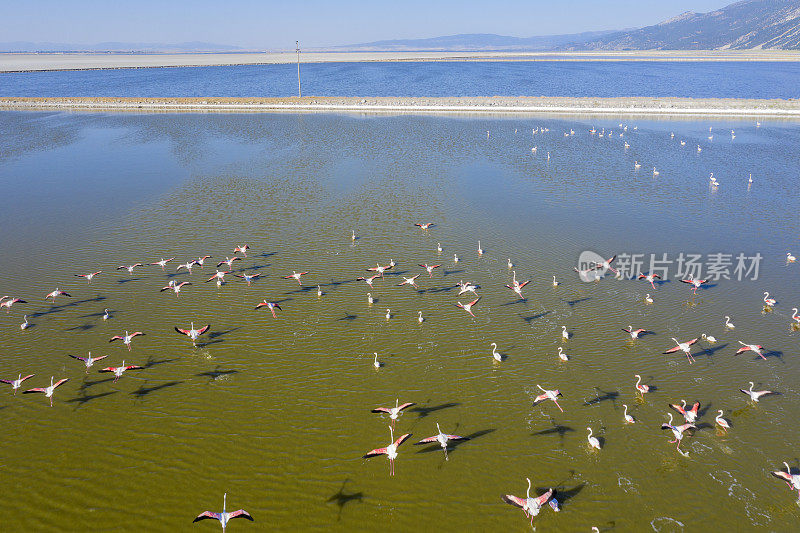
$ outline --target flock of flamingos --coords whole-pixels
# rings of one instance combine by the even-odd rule
[[[391,420],[389,444],[368,451],[363,458],[384,456],[388,458],[390,475],[394,475],[394,463],[400,448],[412,435],[408,432],[395,437],[395,424],[400,416],[413,402],[400,403],[398,398],[394,406],[374,408],[371,412],[386,415]],[[672,413],[668,413],[669,421],[660,427],[669,432],[678,452],[687,455],[680,447],[682,440],[696,428],[700,404],[687,405],[682,399],[681,404],[670,404],[683,423],[674,422]],[[531,496],[531,481],[527,478],[528,485],[525,497],[508,494],[502,496],[502,500],[521,509],[531,521],[547,505],[559,512],[556,490],[551,488],[541,494]],[[233,263],[247,258],[248,244],[234,247],[233,256],[218,262],[215,273],[202,281],[224,285],[227,275],[234,275],[250,285],[260,274],[235,273],[231,270]],[[477,285],[461,280],[459,284],[459,297],[471,292],[471,299],[465,303],[460,298],[453,304],[472,317],[480,311]],[[226,494],[221,513],[205,511],[193,520],[216,519],[224,530],[229,520],[236,518],[254,519],[244,510],[226,512]],[[620,275],[613,265],[615,256],[581,270],[573,269],[584,279],[600,280],[607,271]],[[467,438],[443,432],[437,422],[437,433],[414,443],[418,445],[439,444],[447,459],[449,442]],[[371,287],[397,265],[393,260],[385,265],[378,264],[367,269],[372,275],[356,278]],[[55,380],[52,376],[48,385],[23,390],[23,394],[42,393],[52,406],[56,390],[70,378]],[[690,365],[694,360],[691,350],[698,338],[683,340],[672,338],[675,344],[663,354],[684,353]],[[786,469],[773,472],[775,476],[785,481],[792,490],[797,490],[800,499],[800,474],[796,473],[784,462]],[[193,322],[189,328],[174,327],[175,332],[188,337],[195,346],[201,336],[210,330],[210,323],[196,328]],[[548,390],[537,384],[541,392],[534,400],[534,404],[550,401],[563,412],[559,399],[562,395],[558,389]],[[112,373],[116,382],[127,371],[143,370],[141,366],[126,364],[124,360],[119,365],[100,368],[99,372]],[[157,267],[165,271],[175,257],[144,264],[121,265],[117,269],[132,274],[136,268]],[[416,280],[422,273],[432,277],[441,264],[420,264],[422,272],[404,279],[397,285],[417,287]],[[185,270],[190,274],[196,269],[201,269],[211,256],[205,255],[178,265],[176,270]],[[139,330],[110,337],[109,342],[121,341],[130,352],[135,338],[145,334]],[[0,381],[10,385],[15,395],[34,374],[24,375],[20,372],[17,377]],[[762,397],[774,393],[768,390],[753,390],[754,384],[750,382],[749,389],[739,389],[751,402],[758,402]],[[87,374],[95,364],[109,356],[92,356],[91,352],[85,357],[69,355],[82,363]],[[530,281],[518,281],[514,271],[512,281],[505,286],[521,299],[525,298],[523,290]],[[160,291],[172,291],[178,298],[183,288],[193,284],[189,281],[171,281]],[[9,313],[13,306],[29,303],[20,297],[2,296],[0,304]],[[736,355],[750,351],[764,358],[762,346],[740,342]],[[631,386],[642,399],[653,387],[642,383],[641,375],[635,374],[636,382]],[[276,319],[281,308],[277,303],[265,300],[256,305],[255,309],[267,308]],[[603,445],[588,426],[587,445],[598,453]],[[720,409],[714,421],[720,432],[727,432],[731,427]],[[59,298],[71,298],[70,294],[57,288],[43,297],[53,303]],[[302,286],[306,271],[294,271],[283,278],[295,281]],[[629,327],[622,332],[634,341],[647,330]],[[692,278],[683,280],[694,293],[707,281]],[[656,274],[640,273],[637,279],[650,283],[655,290],[654,280],[659,278]],[[491,355],[496,364],[503,364],[504,358],[497,350],[497,345],[493,342]],[[89,283],[104,272],[100,270],[75,276],[84,278]],[[763,303],[767,311],[778,303],[765,292]],[[625,407],[623,422],[627,424],[637,423]],[[424,233],[434,227],[434,223],[417,223]],[[794,327],[800,327],[800,317],[795,309],[792,318]],[[561,326],[562,341],[571,338],[566,326]],[[25,314],[20,330],[26,330],[30,325]],[[736,327],[726,316],[725,327],[730,331]],[[382,366],[376,353],[373,364],[377,370]],[[111,313],[105,308],[102,320],[112,319]],[[565,362],[570,358],[559,348],[559,357]],[[716,342],[716,338],[704,334],[702,338],[711,343]],[[478,241],[477,254],[481,256],[485,253]],[[787,253],[787,262],[796,262],[795,257]],[[391,310],[386,309],[386,320],[392,319]],[[556,288],[560,284],[553,275],[552,285]],[[373,303],[372,294],[367,293],[368,305]],[[649,293],[644,303],[653,303]],[[421,310],[416,320],[424,321]],[[440,243],[436,248],[441,256],[442,249]],[[317,296],[324,295],[317,285]],[[508,259],[509,271],[514,267]],[[351,240],[358,239],[353,231]],[[458,262],[458,256],[454,254],[453,261]]]

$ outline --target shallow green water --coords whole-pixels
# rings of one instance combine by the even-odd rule
[[[0,390],[0,411],[6,420],[0,468],[4,530],[216,530],[218,524],[190,524],[201,510],[219,511],[224,491],[230,508],[247,508],[256,522],[234,521],[228,530],[529,530],[525,516],[499,499],[505,492],[524,496],[527,476],[538,488],[556,487],[563,510],[544,509],[533,521],[538,531],[605,531],[790,530],[800,517],[796,494],[770,475],[784,460],[797,469],[798,333],[790,327],[791,308],[800,303],[799,264],[785,264],[786,251],[800,252],[797,235],[800,126],[792,122],[624,120],[629,130],[619,139],[619,119],[298,115],[115,115],[0,112],[0,170],[2,242],[0,292],[28,300],[0,313],[0,375],[37,374],[22,388],[46,385],[50,376],[71,378],[55,394],[53,409],[41,395],[13,395],[10,386]],[[571,271],[584,249],[604,254],[761,253],[759,280],[718,280],[695,296],[673,276],[653,290],[645,281],[606,279],[586,284]],[[206,282],[214,266],[175,275],[175,265],[203,254],[222,259],[244,242],[252,248],[233,268],[262,274],[250,287],[236,277],[221,287]],[[385,458],[361,459],[362,454],[389,442],[388,420],[369,411],[396,400],[416,402],[397,422],[397,432],[414,434],[400,449],[393,479]],[[702,402],[699,428],[682,446],[689,457],[680,456],[659,426],[679,399]],[[451,449],[448,462],[438,448],[410,445],[435,433],[437,421],[445,432],[473,437]],[[363,269],[392,259],[398,266],[371,290],[377,302],[368,307]],[[480,285],[474,320],[455,306],[460,278]],[[663,355],[674,337],[685,340],[710,333],[718,342],[696,344],[692,366],[682,354]],[[191,323],[213,325],[198,349],[172,329]],[[781,393],[751,406],[738,390],[751,381]],[[147,367],[116,382],[96,369],[124,361]],[[533,406],[538,385],[561,389],[563,414],[550,402]],[[531,279],[522,302],[502,285],[510,282],[509,257],[520,279]],[[165,273],[155,265],[118,273],[116,266],[176,256]],[[738,340],[764,345],[769,357],[734,356]],[[129,351],[107,339],[126,330],[143,330]],[[83,355],[109,355],[88,373],[66,354]],[[636,372],[658,390],[637,402],[633,385]],[[654,331],[632,344],[619,329],[630,325]],[[169,279],[192,281],[179,295],[158,291]],[[713,428],[717,408],[734,426],[726,436]],[[587,448],[587,425],[605,441],[599,454]],[[277,319],[254,306],[263,299],[281,302]],[[57,286],[73,295],[50,304],[43,297]],[[763,313],[763,290],[779,300],[774,312]],[[396,284],[419,273],[419,292]],[[613,138],[589,135],[591,126],[615,130]],[[492,341],[508,359],[497,365],[491,358]],[[304,287],[281,276],[305,270]],[[90,285],[74,274],[104,270]],[[430,279],[418,263],[442,263]],[[639,423],[624,425],[623,403]],[[437,224],[426,233],[412,225],[423,220]],[[555,355],[559,345],[572,357],[566,364]],[[717,190],[707,186],[710,171],[721,181]],[[730,315],[737,329],[725,330],[723,315]],[[562,324],[574,336],[561,343]],[[19,330],[25,313],[34,327]],[[373,351],[386,366],[372,367]]]

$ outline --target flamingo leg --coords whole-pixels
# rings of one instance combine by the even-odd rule
[[[563,410],[560,406],[556,400],[554,400],[554,402],[560,410],[562,413],[563,411]]]

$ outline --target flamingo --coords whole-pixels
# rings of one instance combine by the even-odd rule
[[[0,383],[3,383],[11,385],[15,396],[16,392],[24,381],[36,375],[34,374],[26,375],[25,377],[21,377],[21,372],[16,380],[0,379]]]
[[[516,293],[522,301],[526,299],[523,295],[521,291],[522,289],[528,282],[523,282],[525,283],[512,285],[506,284],[505,286]]]
[[[235,247],[233,252],[234,254],[238,253],[242,253],[244,257],[247,257],[247,250],[250,248],[248,244],[244,244],[244,245],[237,246]]]
[[[418,287],[415,282],[415,281],[419,276],[421,274],[418,274],[408,278],[402,276],[404,281],[398,284],[398,286],[409,285],[413,286],[414,288],[418,288]]]
[[[797,325],[800,325],[800,316],[798,316],[798,309],[796,308],[792,308],[793,313],[791,317],[792,321],[793,319]]]
[[[430,222],[426,223],[415,223],[414,225],[421,228],[423,230],[427,230],[433,226],[434,226],[434,224]]]
[[[198,262],[194,261],[187,261],[186,263],[180,264],[176,267],[176,272],[182,268],[186,269],[189,273],[190,274],[192,273],[192,269],[195,264]]]
[[[207,519],[213,519],[218,520],[221,524],[223,533],[224,533],[227,525],[230,520],[237,518],[244,518],[253,522],[254,520],[251,515],[246,511],[242,509],[237,510],[230,513],[226,512],[226,499],[227,493],[224,493],[223,508],[222,512],[218,513],[207,511],[205,511],[196,517],[193,521],[193,523]]]
[[[715,423],[720,426],[723,430],[727,431],[730,427],[728,421],[723,418],[723,410],[718,410],[718,414],[715,418]]]
[[[371,294],[372,293],[367,293],[367,297],[368,305],[370,305],[370,306],[374,303],[374,299]]]
[[[105,310],[104,308],[104,313],[102,317],[103,320],[108,320],[111,316],[108,308],[106,308]]]
[[[558,347],[558,356],[562,361],[566,361],[565,362],[569,360],[569,356],[565,353],[563,353],[563,349],[562,347]]]
[[[484,254],[484,250],[481,247],[481,243],[479,239],[478,243],[477,252],[479,256],[482,256]]]
[[[567,340],[570,338],[570,334],[567,331],[566,326],[561,326],[562,330],[561,334],[562,340]]]
[[[11,298],[7,296],[3,296],[0,300],[0,307],[5,307],[8,314],[12,305],[16,303],[29,303],[21,298]]]
[[[74,276],[78,277],[82,277],[86,279],[88,284],[91,284],[92,279],[97,275],[103,272],[101,271],[91,272],[93,273],[83,274],[77,274]]]
[[[683,343],[679,342],[677,339],[673,338],[671,339],[678,345],[662,353],[666,354],[673,353],[679,350],[683,351],[686,355],[688,360],[689,360],[690,364],[694,362],[694,357],[691,355],[690,350],[692,345],[697,342],[698,339],[696,338]]]
[[[317,289],[317,296],[318,298],[322,296],[323,294],[320,284],[319,286],[318,284]]]
[[[83,362],[86,368],[86,374],[88,374],[90,367],[97,361],[99,361],[107,357],[106,355],[96,357],[92,357],[90,350],[87,357],[82,357],[74,355],[66,354],[70,357]]]
[[[558,389],[552,390],[547,390],[543,388],[537,383],[537,387],[544,393],[534,398],[533,405],[535,405],[546,400],[552,400],[557,406],[562,413],[564,411],[560,406],[557,399],[559,396],[563,396]]]
[[[472,316],[474,317],[475,316],[472,311],[472,307],[480,300],[480,296],[474,300],[466,304],[462,304],[460,301],[455,304],[456,306],[461,308]]]
[[[587,440],[591,448],[598,450],[602,449],[599,440],[595,437],[593,435],[593,431],[591,427],[590,427],[585,428],[589,431],[589,433],[587,437]]]
[[[764,301],[766,307],[774,307],[776,303],[775,299],[769,297],[769,292],[764,292],[764,297],[763,301]]]
[[[654,167],[653,170],[653,175],[654,177],[659,175],[659,171],[656,170],[656,167]]]
[[[635,161],[634,165],[634,169],[637,170],[641,168],[641,164],[637,161]]]
[[[209,282],[215,280],[216,280],[217,285],[220,286],[224,283],[224,279],[225,275],[230,273],[230,271],[221,271],[217,270],[214,275],[204,281]]]
[[[618,275],[619,271],[611,266],[611,263],[616,259],[617,255],[615,255],[608,259],[603,261],[602,263],[596,263],[594,269],[597,270],[609,270]]]
[[[213,257],[209,255],[204,255],[206,256],[199,257],[197,260],[193,261],[196,264],[200,265],[201,268],[203,268],[205,260]]]
[[[162,256],[161,260],[151,263],[148,264],[148,266],[160,266],[162,269],[162,271],[165,270],[165,265],[175,259],[176,258],[172,257],[168,259],[163,259],[163,257]]]
[[[469,438],[456,435],[443,434],[440,429],[438,421],[437,424],[437,428],[438,434],[424,439],[414,444],[417,445],[421,445],[430,443],[434,442],[438,442],[444,451],[446,460],[450,460],[448,458],[447,447],[448,441],[452,440],[456,441],[461,440],[469,440]]]
[[[766,360],[763,354],[763,347],[760,345],[750,344],[746,344],[740,341],[737,341],[743,346],[738,349],[735,355],[739,355],[740,354],[748,351],[752,351],[762,358],[762,359]]]
[[[705,279],[694,279],[691,274],[688,279],[681,279],[680,281],[688,284],[692,286],[693,293],[696,294],[699,287],[704,284],[709,280]]]
[[[192,285],[192,283],[184,281],[185,282],[177,283],[173,280],[170,280],[167,286],[160,289],[160,293],[161,292],[172,289],[178,298],[179,294],[183,286]]]
[[[376,272],[377,272],[378,276],[382,278],[385,271],[391,268],[390,266],[383,266],[378,263],[377,262],[375,267],[371,267],[366,269],[367,271]]]
[[[687,404],[685,400],[681,400],[681,405],[673,404],[669,404],[669,408],[670,407],[678,412],[683,415],[683,416],[688,423],[693,423],[696,421],[700,404],[699,402],[695,402],[690,409],[686,409]]]
[[[543,506],[549,502],[555,511],[559,510],[558,505],[553,498],[554,491],[551,487],[543,494],[534,498],[530,497],[531,482],[529,478],[525,478],[528,482],[528,487],[525,499],[509,494],[503,495],[501,498],[504,502],[521,508],[525,514],[526,518],[530,518],[532,528],[533,519],[540,511]]]
[[[793,256],[790,252],[786,254],[787,258],[787,260],[786,258],[787,263],[792,263],[796,262],[796,258],[797,257]]]
[[[657,279],[661,280],[663,278],[657,274],[653,273],[652,273],[645,274],[639,274],[638,278],[636,279],[640,280],[644,279],[649,282],[650,282],[652,287],[655,289],[654,280]]]
[[[216,267],[218,268],[224,264],[225,264],[229,267],[227,268],[232,268],[232,263],[237,260],[241,260],[242,258],[238,256],[228,257],[226,255],[226,259],[221,261],[217,263]]]
[[[641,394],[643,399],[645,393],[649,393],[651,388],[650,386],[645,384],[641,384],[641,377],[638,373],[633,377],[637,377],[637,381],[635,385],[636,390]]]
[[[112,373],[115,375],[114,382],[115,384],[125,371],[132,370],[140,370],[144,368],[136,365],[125,365],[124,359],[121,366],[113,367],[107,367],[98,371],[104,373]]]
[[[355,242],[357,238],[354,230],[351,230],[351,240],[353,243]]]
[[[670,429],[672,432],[675,439],[668,442],[673,443],[677,443],[676,448],[680,453],[680,444],[683,437],[683,433],[687,430],[691,428],[697,428],[693,423],[688,423],[678,426],[672,425],[673,421],[672,413],[667,413],[669,419],[669,423],[662,423],[661,429]]]
[[[553,276],[553,280],[552,285],[553,287],[557,287],[560,283],[557,281],[555,276]]]
[[[624,410],[624,419],[626,423],[631,424],[635,423],[636,422],[634,418],[630,415],[627,413],[628,407],[626,404],[623,404]]]
[[[55,298],[58,296],[63,295],[69,297],[71,297],[71,295],[57,288],[53,291],[49,293],[45,296],[45,299],[50,298],[52,298],[52,303],[55,303]]]
[[[385,317],[387,321],[390,319],[391,319],[391,310],[388,308],[387,307]]]
[[[385,447],[373,449],[363,456],[363,458],[368,458],[380,455],[387,455],[390,463],[390,475],[394,476],[394,460],[398,455],[397,451],[398,447],[412,435],[411,433],[401,435],[398,439],[394,440],[393,433],[393,427],[389,425],[391,444]]]
[[[142,263],[136,263],[134,264],[125,266],[125,265],[117,267],[116,270],[126,270],[128,271],[130,275],[132,275],[135,268],[139,266],[142,266]]]
[[[434,270],[435,269],[441,266],[440,264],[431,265],[423,264],[419,264],[419,266],[425,269],[428,273],[431,278]]]
[[[633,330],[632,326],[629,325],[627,329],[623,329],[621,330],[629,334],[632,340],[638,339],[640,335],[646,332],[647,332],[647,330],[640,328],[636,330]]]
[[[464,282],[460,280],[459,285],[458,283],[460,289],[458,294],[459,296],[467,292],[472,292],[477,297],[476,289],[479,288],[475,285],[468,282]]]
[[[246,281],[248,286],[251,286],[252,281],[260,276],[260,273],[255,273],[249,275],[245,273],[240,275],[238,274],[234,274],[234,276],[244,280]]]
[[[422,311],[418,311],[418,318],[417,320],[420,324],[424,322],[424,319],[422,315]]]
[[[701,338],[707,341],[712,344],[717,342],[717,339],[713,336],[703,333],[701,336]]]
[[[792,474],[791,469],[787,462],[782,463],[786,466],[786,472],[780,471],[776,471],[772,472],[773,475],[782,479],[786,481],[790,488],[798,491],[798,498],[800,501],[800,475],[796,474]]]
[[[492,346],[492,355],[494,360],[498,362],[502,362],[502,355],[498,352],[497,351],[497,344],[493,342],[490,346]]]
[[[459,259],[457,255],[457,254],[454,253],[454,255],[453,260],[454,264],[458,263]]]
[[[513,268],[514,267],[513,263],[512,263],[510,258],[508,258],[507,261],[507,265],[509,270]]]
[[[437,253],[440,254],[443,252],[443,249],[440,242],[438,243],[437,244]]]
[[[117,335],[109,339],[109,342],[112,342],[116,340],[122,340],[127,347],[130,352],[131,348],[131,343],[133,338],[140,335],[144,335],[142,332],[136,331],[130,335],[126,329],[125,336]]]
[[[395,422],[400,415],[402,415],[404,409],[405,409],[416,404],[413,402],[408,402],[401,405],[399,403],[399,399],[396,399],[396,403],[395,407],[378,407],[371,410],[372,413],[384,413],[388,414],[391,421],[392,428],[394,426]]]
[[[24,315],[23,322],[24,323],[20,324],[20,329],[23,330],[27,329],[30,325],[27,319],[27,315]]]
[[[381,277],[381,274],[377,274],[370,277],[359,277],[358,276],[357,281],[364,281],[371,287],[373,287],[373,283],[375,279]]]
[[[209,324],[199,329],[195,329],[192,321],[191,323],[191,328],[187,330],[176,327],[174,327],[175,331],[188,337],[192,340],[194,346],[196,346],[196,342],[199,336],[207,332],[211,325]]]
[[[726,315],[724,317],[726,321],[725,323],[725,327],[729,329],[735,329],[735,325],[734,324],[730,322],[730,317]]]
[[[269,302],[264,300],[255,307],[256,310],[265,307],[269,308],[272,314],[273,318],[278,318],[275,312],[275,308],[282,311],[282,309],[277,303]]]
[[[382,363],[378,361],[378,355],[376,351],[374,354],[374,360],[373,365],[375,369],[379,369],[383,364]]]
[[[647,295],[646,293],[645,301],[647,304],[651,304],[653,303],[653,299],[650,295],[649,292]]]
[[[302,287],[301,276],[310,273],[307,271],[301,272],[297,272],[293,270],[293,275],[283,276],[284,279],[295,279]]]
[[[53,383],[53,378],[51,375],[50,386],[48,387],[39,387],[30,389],[23,391],[23,394],[32,393],[44,393],[46,397],[50,400],[50,405],[52,408],[53,404],[52,398],[56,388],[69,380],[69,378],[63,378],[57,382]]]
[[[752,402],[758,402],[760,397],[765,395],[774,394],[774,392],[769,390],[753,391],[754,384],[751,380],[749,390],[740,389],[741,392],[749,396]]]

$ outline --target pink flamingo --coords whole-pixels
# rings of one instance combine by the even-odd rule
[[[70,357],[83,362],[86,368],[87,375],[90,367],[96,362],[106,358],[106,355],[96,357],[92,357],[91,352],[88,352],[88,356],[84,358],[76,355],[66,354]]]
[[[243,254],[244,257],[247,257],[247,250],[250,248],[248,244],[243,244],[245,245],[236,246],[233,252],[234,254],[239,252]]]
[[[53,384],[53,378],[51,375],[50,387],[39,387],[30,389],[23,391],[23,394],[32,393],[44,393],[46,397],[50,400],[50,405],[52,408],[53,404],[52,398],[56,388],[69,380],[69,378],[64,378]]]
[[[680,282],[686,283],[692,286],[693,293],[696,294],[699,287],[709,281],[706,279],[694,279],[691,274],[688,279],[681,279]]]
[[[695,361],[693,357],[690,352],[690,347],[697,342],[698,339],[696,338],[683,343],[679,342],[677,339],[673,338],[671,339],[678,345],[662,353],[666,354],[673,353],[679,350],[684,352],[687,356],[687,358],[691,364]]]
[[[776,471],[772,472],[773,475],[786,481],[790,488],[798,491],[798,498],[800,501],[800,475],[796,474],[792,474],[791,469],[787,462],[782,463],[786,466],[786,472],[780,471]]]
[[[209,255],[205,255],[205,256],[200,257],[192,263],[197,264],[202,268],[203,268],[205,260],[213,257]]]
[[[668,429],[672,431],[674,439],[668,442],[673,443],[677,443],[676,448],[680,453],[680,446],[683,436],[684,432],[691,428],[693,429],[697,427],[693,423],[688,423],[678,426],[672,425],[673,419],[671,412],[666,414],[669,416],[669,423],[663,423],[661,427],[663,429]]]
[[[142,332],[136,331],[130,335],[126,329],[125,336],[117,335],[109,339],[109,342],[112,342],[116,340],[122,340],[127,347],[130,352],[131,350],[131,343],[133,338],[137,336],[144,335]]]
[[[394,426],[395,422],[405,409],[416,404],[410,401],[399,406],[399,399],[396,399],[396,403],[395,407],[391,408],[383,407],[379,407],[372,409],[371,413],[382,413],[389,414],[391,421],[391,425]]]
[[[698,411],[700,407],[700,403],[696,401],[690,409],[686,409],[687,404],[686,404],[685,400],[681,400],[681,405],[673,404],[669,404],[670,407],[678,412],[683,415],[686,421],[693,424],[696,420],[698,415]]]
[[[125,371],[132,370],[140,370],[144,368],[136,365],[125,365],[124,359],[121,366],[113,367],[107,367],[98,371],[104,373],[112,373],[115,375],[114,382],[115,384]]]
[[[642,395],[642,398],[644,398],[644,394],[649,393],[651,388],[651,387],[645,384],[641,384],[641,377],[638,373],[633,377],[637,377],[637,381],[635,387],[638,392]]]
[[[101,271],[91,272],[93,273],[83,274],[78,274],[74,276],[78,277],[82,277],[87,280],[87,283],[90,284],[93,278],[97,275],[103,272]]]
[[[224,284],[224,277],[225,275],[230,273],[230,271],[218,271],[217,269],[216,273],[206,280],[207,283],[216,279],[216,282],[219,287],[223,282]]]
[[[528,488],[526,494],[526,498],[523,498],[508,494],[502,496],[501,499],[507,503],[513,505],[522,509],[525,514],[526,518],[530,518],[531,526],[532,526],[534,517],[539,514],[542,507],[550,501],[554,493],[552,488],[548,489],[545,493],[537,497],[531,498],[530,496],[531,482],[529,478],[525,478],[528,482]],[[560,510],[557,505],[551,505],[555,511]]]
[[[242,258],[238,256],[236,256],[229,258],[226,255],[226,259],[222,261],[218,262],[217,267],[218,268],[224,264],[225,264],[230,268],[232,268],[232,263],[237,260],[241,260]]]
[[[160,266],[162,269],[163,272],[165,269],[165,265],[175,259],[176,258],[172,257],[168,259],[163,259],[163,256],[162,259],[158,261],[151,263],[148,264],[148,266]]]
[[[301,276],[310,273],[307,271],[303,272],[299,272],[293,271],[293,275],[283,276],[283,279],[295,279],[302,287]]]
[[[364,281],[371,287],[373,287],[373,283],[376,278],[380,278],[382,276],[379,274],[377,274],[370,277],[359,277],[358,276],[357,281]]]
[[[252,285],[251,284],[251,281],[259,277],[261,273],[255,273],[250,275],[246,274],[238,275],[240,274],[234,274],[234,277],[235,276],[246,281],[248,286]]]
[[[117,267],[116,271],[117,270],[126,270],[132,275],[135,268],[143,265],[140,263],[136,263],[134,264],[125,266],[125,265]]]
[[[469,440],[469,438],[456,435],[443,434],[440,429],[438,422],[437,423],[437,428],[438,434],[424,439],[414,444],[417,445],[421,445],[430,443],[434,442],[438,442],[441,447],[444,451],[446,460],[448,460],[447,447],[448,441],[452,440],[454,441],[465,440]]]
[[[57,288],[53,291],[49,293],[45,296],[45,299],[50,298],[52,298],[52,303],[55,303],[55,300],[57,296],[63,295],[69,297],[71,297],[71,295]]]
[[[0,307],[5,307],[8,314],[12,305],[16,303],[26,303],[28,302],[20,298],[11,298],[7,296],[0,297]]]
[[[21,372],[16,380],[0,379],[0,383],[5,383],[11,385],[15,396],[16,392],[24,381],[36,375],[34,374],[26,375],[25,377],[21,377]]]
[[[632,326],[629,325],[627,329],[622,329],[622,330],[630,335],[632,340],[638,339],[641,334],[647,332],[647,330],[641,328],[636,330],[633,330]]]
[[[236,518],[244,518],[253,522],[254,520],[251,515],[245,510],[241,509],[231,512],[226,512],[226,499],[227,493],[224,493],[223,508],[222,512],[218,513],[207,511],[205,511],[196,517],[193,521],[193,523],[207,519],[213,519],[218,520],[221,524],[223,533],[224,532],[229,521]]]
[[[418,288],[418,287],[415,282],[417,278],[418,278],[420,274],[418,274],[408,278],[402,276],[404,281],[398,284],[398,286],[409,285],[414,286],[412,287]]]
[[[637,279],[639,280],[644,279],[649,282],[650,282],[653,289],[655,289],[654,280],[657,279],[661,280],[662,278],[657,274],[651,273],[646,274],[648,275],[640,274],[639,275]]]
[[[431,277],[432,279],[432,276],[434,269],[438,268],[442,265],[438,264],[432,265],[423,264],[419,264],[419,266],[423,268],[428,272],[430,278]]]
[[[754,382],[749,382],[750,386],[749,390],[740,389],[741,392],[749,396],[753,402],[758,402],[760,397],[765,395],[774,394],[774,392],[769,390],[753,391]]]
[[[398,455],[397,450],[399,446],[409,438],[413,434],[407,433],[402,435],[394,441],[392,426],[389,426],[390,432],[390,439],[393,441],[388,446],[374,449],[366,453],[362,458],[368,458],[380,455],[387,455],[390,463],[390,475],[394,476],[394,460]]]
[[[434,224],[430,222],[426,223],[415,223],[414,225],[421,228],[423,230],[427,230],[433,226]]]
[[[462,304],[461,302],[457,302],[456,306],[461,308],[472,316],[474,317],[475,316],[472,311],[472,307],[480,300],[480,296],[474,300],[466,304]]]
[[[766,360],[766,358],[763,354],[763,347],[760,345],[750,344],[746,344],[740,341],[737,341],[743,346],[738,349],[735,355],[739,355],[740,354],[748,351],[752,351],[762,358],[762,359]]]
[[[172,289],[178,298],[179,294],[183,286],[192,285],[192,283],[184,281],[185,282],[177,283],[173,280],[170,280],[167,286],[160,289],[160,293],[161,292]]]
[[[275,312],[275,308],[282,311],[282,309],[277,303],[269,302],[265,300],[255,306],[256,310],[266,306],[271,311],[273,318],[278,318]]]
[[[207,332],[211,325],[209,324],[199,329],[194,329],[194,325],[192,321],[190,329],[182,329],[174,326],[175,331],[188,337],[192,340],[194,346],[196,346],[196,342],[199,336]]]
[[[535,398],[533,402],[534,405],[546,400],[552,400],[557,406],[562,413],[564,411],[559,404],[557,399],[559,396],[563,396],[558,389],[552,390],[547,390],[543,388],[537,383],[537,387],[544,393]]]

